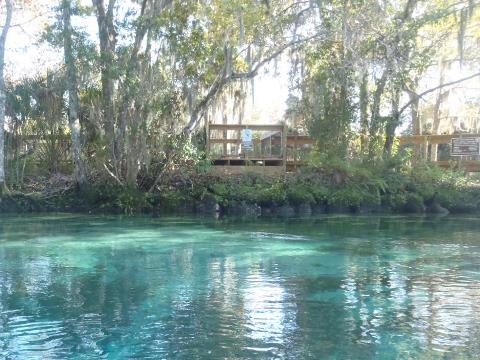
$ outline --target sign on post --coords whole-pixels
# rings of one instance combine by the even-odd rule
[[[480,138],[466,137],[464,138],[452,138],[451,143],[451,156],[469,156],[480,155]]]
[[[245,129],[243,130],[242,131],[242,147],[243,151],[249,151],[253,150],[253,146],[252,137],[253,137],[252,130],[250,129]]]

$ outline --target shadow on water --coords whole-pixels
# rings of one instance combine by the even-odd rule
[[[244,358],[315,359],[478,358],[480,353],[480,258],[479,223],[476,218],[333,216],[285,221],[232,219],[217,221],[207,219],[92,216],[60,214],[25,217],[10,216],[0,219],[0,358],[24,359],[171,358],[206,359]]]

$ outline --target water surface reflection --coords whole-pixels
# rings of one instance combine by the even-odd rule
[[[476,219],[454,218],[439,220],[423,218],[328,217],[314,220],[277,223],[202,222],[188,219],[103,218],[64,216],[11,217],[0,219],[0,359],[110,359],[129,358],[150,359],[173,358],[198,359],[308,359],[344,359],[448,358],[475,359],[480,357],[480,226]]]

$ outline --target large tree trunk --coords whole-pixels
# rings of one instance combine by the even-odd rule
[[[437,135],[439,131],[440,124],[441,118],[441,106],[443,102],[449,95],[449,90],[443,91],[441,87],[438,92],[434,106],[433,113],[432,134]],[[438,144],[432,144],[432,148],[431,159],[433,161],[437,161],[438,155]],[[442,59],[440,66],[440,86],[444,85],[444,71],[445,63]]]
[[[5,0],[6,10],[6,16],[2,31],[0,35],[0,193],[5,189],[5,166],[4,162],[5,158],[4,149],[4,138],[5,116],[6,92],[4,76],[5,54],[6,40],[7,36],[11,23],[13,12],[13,0]]]
[[[376,151],[376,147],[379,143],[378,142],[379,132],[381,128],[382,124],[382,120],[380,116],[380,109],[381,101],[386,85],[388,76],[389,66],[387,62],[386,67],[381,76],[376,82],[376,88],[373,96],[371,110],[371,118],[369,130],[370,135],[369,148],[369,158],[374,158]]]
[[[362,77],[360,85],[359,100],[360,116],[361,136],[361,153],[365,154],[368,148],[368,128],[369,124],[368,119],[368,72],[364,70]]]
[[[417,4],[417,0],[407,0],[404,8],[401,14],[399,14],[396,34],[390,43],[386,43],[386,53],[385,68],[381,77],[377,80],[376,89],[373,97],[371,113],[371,119],[370,134],[373,145],[369,145],[369,154],[371,159],[374,156],[377,149],[376,147],[384,129],[383,126],[387,125],[385,129],[391,133],[387,134],[387,143],[384,143],[384,151],[391,147],[390,142],[393,143],[392,131],[396,130],[395,119],[386,124],[384,122],[385,118],[380,117],[380,110],[381,100],[388,80],[399,76],[398,70],[395,66],[396,62],[403,57],[403,62],[407,60],[399,48],[401,44],[402,38],[401,32],[406,22],[410,19]],[[396,116],[398,119],[401,113],[397,105]]]
[[[116,151],[117,161],[121,164],[123,163],[125,152],[127,151],[126,146],[127,126],[128,128],[129,118],[135,110],[135,97],[137,94],[140,84],[138,82],[126,80],[121,89],[121,102],[119,106],[119,122],[116,137]],[[149,24],[147,20],[143,17],[147,14],[152,15],[150,14],[153,10],[151,7],[151,1],[143,0],[139,17],[139,26],[135,33],[135,38],[132,50],[131,51],[125,78],[130,79],[135,78],[138,74],[140,67],[139,55],[143,41],[147,32]]]
[[[96,11],[97,22],[99,31],[100,49],[101,76],[102,90],[102,99],[105,136],[112,160],[114,166],[116,166],[115,145],[114,147],[115,133],[114,87],[114,80],[111,71],[115,56],[116,38],[116,34],[113,21],[115,0],[109,0],[107,11],[105,11],[104,0],[91,0]]]
[[[399,104],[401,91],[400,87],[396,86],[394,90],[393,89],[392,108],[391,115],[388,119],[386,126],[386,138],[384,146],[384,154],[391,155],[393,145],[395,137],[395,132],[400,122]]]
[[[415,91],[407,90],[410,100],[408,101],[412,104],[410,105],[411,111],[412,131],[412,135],[422,135],[422,127],[421,120],[419,114],[419,105],[420,97]],[[416,144],[414,147],[414,159],[418,160],[421,156],[420,145]]]
[[[87,179],[85,166],[81,154],[81,141],[80,137],[81,131],[81,126],[79,116],[79,103],[77,79],[77,71],[73,55],[72,36],[71,13],[71,0],[62,0],[63,24],[64,56],[67,73],[67,77],[69,98],[69,102],[68,106],[69,110],[69,124],[71,135],[72,147],[71,145],[72,158],[74,166],[74,175],[75,181],[80,189],[86,185]]]

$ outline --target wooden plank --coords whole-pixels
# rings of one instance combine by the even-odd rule
[[[217,139],[213,138],[215,139],[210,139],[208,140],[210,144],[241,144],[243,140],[239,139]],[[256,145],[261,144],[262,141],[258,139],[254,139],[253,138],[252,143]]]
[[[227,139],[228,137],[228,131],[224,126],[223,135],[223,139]],[[227,143],[223,143],[223,154],[226,155],[227,153]],[[226,125],[227,125],[227,121],[226,117],[223,117],[223,124]]]
[[[295,135],[293,139],[293,155],[294,169],[296,169],[297,153],[297,146],[298,135]],[[288,135],[287,137],[287,148],[289,143],[288,140]]]
[[[443,134],[439,135],[421,135],[401,136],[396,138],[399,140],[400,145],[412,144],[423,145],[427,141],[431,144],[449,144],[452,138],[457,138],[462,137],[466,138],[471,137],[480,137],[480,134]]]
[[[429,140],[426,136],[426,138],[424,138],[424,149],[423,147],[424,153],[424,157],[422,157],[426,160],[430,160],[428,159],[429,147]]]
[[[206,121],[206,158],[208,159],[210,152],[210,136],[209,121]]]
[[[282,148],[281,152],[283,156],[283,166],[284,172],[286,172],[286,168],[287,152],[287,127],[285,122],[283,125],[282,135],[281,133],[282,138],[281,147]]]
[[[209,139],[210,144],[239,144],[241,143],[241,139]]]
[[[210,167],[209,172],[214,175],[220,176],[231,175],[239,175],[247,173],[255,173],[267,176],[280,176],[285,173],[284,166],[283,165],[279,166],[214,166]]]
[[[209,125],[210,130],[235,130],[250,129],[256,131],[283,131],[283,125],[258,125],[238,124],[210,124],[210,127]]]
[[[283,159],[283,156],[273,157],[269,155],[268,157],[266,156],[264,157],[256,155],[256,156],[247,158],[250,161],[279,161]],[[243,157],[237,156],[223,156],[212,159],[215,161],[216,160],[247,160]]]

